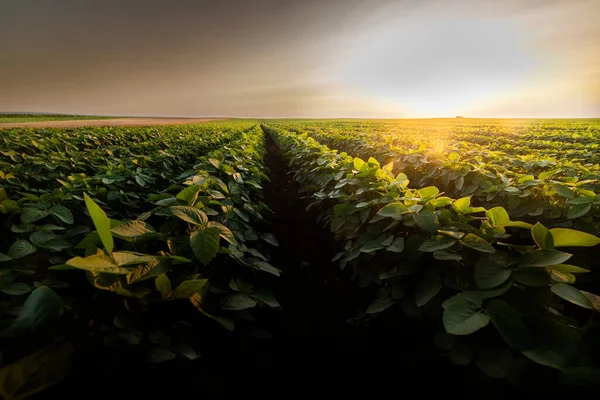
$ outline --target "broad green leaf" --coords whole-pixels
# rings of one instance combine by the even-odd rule
[[[204,308],[201,295],[198,293],[194,293],[189,299],[196,308],[205,315],[210,318],[216,321],[227,330],[233,332],[235,327],[233,322],[229,319],[221,317],[216,316],[207,312]]]
[[[155,257],[154,259],[144,264],[137,266],[127,277],[127,283],[131,284],[155,277],[164,273],[168,272],[169,268],[169,263],[168,258],[160,257]]]
[[[527,229],[529,230],[533,228],[533,225],[525,222],[519,221],[512,221],[505,225],[505,227],[513,227]]]
[[[594,306],[587,296],[580,291],[574,287],[567,284],[559,283],[551,286],[551,291],[558,296],[578,306],[590,309],[594,309]]]
[[[399,202],[394,202],[388,204],[378,211],[377,214],[386,217],[390,217],[398,219],[404,214],[409,213],[408,209],[403,203]]]
[[[393,241],[391,245],[386,248],[386,251],[394,252],[399,253],[403,251],[405,246],[405,241],[403,237],[398,237],[393,240]]]
[[[41,286],[33,291],[27,298],[16,319],[8,329],[2,332],[2,336],[18,336],[45,329],[56,323],[63,313],[63,301],[52,289],[46,286]]]
[[[493,259],[481,259],[476,264],[474,270],[474,277],[478,287],[482,289],[492,289],[502,284],[511,277],[512,269],[501,267],[503,266],[497,264]]]
[[[564,228],[554,228],[549,231],[553,238],[555,247],[588,247],[595,246],[600,244],[600,238],[590,234],[583,232],[575,230]]]
[[[9,295],[16,296],[21,295],[27,293],[31,291],[31,288],[26,283],[22,282],[14,282],[9,285],[5,286],[0,286],[0,292],[2,292]]]
[[[443,250],[438,250],[433,253],[433,257],[437,260],[445,260],[458,261],[462,260],[462,256],[458,254]]]
[[[574,204],[569,211],[567,216],[569,219],[573,219],[581,217],[587,214],[591,209],[591,204]]]
[[[422,280],[415,290],[415,302],[418,307],[421,307],[425,305],[434,297],[441,291],[442,285],[439,281],[427,277]]]
[[[136,265],[148,263],[156,260],[155,256],[131,252],[113,252],[112,257],[115,263],[119,266],[123,266]]]
[[[585,295],[592,305],[596,311],[600,311],[600,296],[584,291],[580,291],[581,293]]]
[[[220,235],[219,229],[214,227],[194,231],[190,236],[190,245],[196,258],[206,265],[217,255],[219,249]]]
[[[26,240],[18,240],[12,244],[9,249],[7,255],[11,259],[17,259],[22,258],[34,253],[36,251],[36,247]]]
[[[40,245],[46,242],[55,238],[57,236],[51,231],[45,231],[37,230],[31,234],[29,238],[31,242],[35,245]]]
[[[417,225],[422,229],[427,232],[432,234],[436,233],[439,227],[439,222],[437,216],[433,211],[429,210],[423,210],[414,215],[414,219]]]
[[[476,291],[466,291],[457,294],[445,300],[442,304],[443,309],[447,309],[454,304],[462,302],[469,302],[477,306],[481,306],[483,299],[480,293]]]
[[[186,222],[191,223],[197,225],[202,225],[207,223],[208,221],[207,215],[203,212],[193,207],[187,206],[171,206],[169,209],[172,214],[177,217]]]
[[[452,208],[458,213],[462,213],[467,210],[467,209],[470,205],[470,197],[464,197],[454,201],[452,204]]]
[[[256,306],[257,302],[245,293],[241,292],[237,292],[235,293],[231,293],[221,300],[221,307],[225,310],[234,311],[247,309]]]
[[[360,172],[362,171],[363,167],[366,167],[366,162],[361,159],[357,157],[356,156],[353,160],[353,164],[355,169]]]
[[[8,261],[12,260],[10,259],[12,258],[2,253],[0,253],[0,262]]]
[[[518,350],[523,350],[529,347],[531,339],[530,332],[528,328],[525,324],[520,314],[506,302],[502,300],[494,299],[486,306],[486,311],[492,323],[496,328],[507,343],[512,347]]]
[[[446,236],[437,235],[428,239],[419,247],[419,251],[424,252],[433,252],[437,250],[442,250],[450,247],[456,243],[456,240]]]
[[[269,243],[274,246],[279,246],[279,245],[276,239],[273,235],[268,233],[265,233],[260,235],[261,239],[262,239],[268,243]]]
[[[111,229],[111,232],[123,238],[136,238],[148,235],[157,233],[150,225],[143,221],[135,220],[129,220],[131,221],[126,221],[115,227]]]
[[[189,204],[188,205],[192,206],[195,202],[198,197],[198,192],[200,191],[201,187],[198,185],[190,185],[178,193],[176,196],[177,199],[185,202]]]
[[[534,240],[540,249],[545,249],[550,250],[554,249],[554,245],[553,236],[547,228],[538,222],[531,229],[531,233]]]
[[[193,280],[189,280],[181,282],[175,289],[173,292],[173,298],[189,298],[195,294],[201,291],[208,281],[208,279],[197,279]]]
[[[562,185],[554,185],[553,187],[557,194],[568,199],[572,199],[574,196],[574,194],[572,190],[566,186]]]
[[[113,239],[111,231],[111,226],[110,221],[105,212],[84,192],[84,197],[87,209],[91,217],[97,232],[106,251],[109,253],[113,252],[114,244]]]
[[[537,287],[544,287],[550,285],[550,278],[547,271],[542,268],[520,268],[512,272],[512,278],[517,282],[521,284],[526,286]]]
[[[566,366],[566,361],[561,355],[554,351],[549,349],[533,349],[531,350],[527,350],[522,352],[526,357],[535,362],[542,365],[560,370],[561,370]]]
[[[489,322],[489,317],[483,313],[479,306],[467,301],[462,301],[453,304],[446,308],[443,314],[443,323],[447,333],[457,335],[469,335],[486,326]]]
[[[523,266],[541,267],[557,265],[558,264],[562,264],[566,261],[572,257],[572,254],[567,253],[556,250],[535,250],[530,252],[523,255],[522,260],[520,264]]]
[[[484,239],[474,234],[469,233],[460,241],[466,246],[481,252],[489,253],[493,253],[496,251],[493,246]]]
[[[439,190],[437,187],[433,186],[429,186],[418,190],[417,192],[419,197],[423,198],[423,199],[435,196],[439,194]]]
[[[32,223],[42,219],[46,217],[51,214],[47,211],[38,209],[39,208],[27,208],[22,211],[20,219],[22,223]]]
[[[65,263],[68,265],[80,269],[95,272],[99,272],[111,274],[128,274],[132,272],[132,270],[124,267],[118,266],[111,257],[103,254],[96,254],[84,258],[80,257],[76,257],[72,258]]]
[[[367,314],[373,314],[378,313],[388,308],[394,304],[395,303],[393,299],[389,297],[378,297],[369,305],[366,311]]]
[[[74,223],[74,219],[72,214],[71,211],[67,208],[61,205],[55,205],[50,209],[50,213],[58,218],[67,224],[72,224]]]
[[[253,291],[255,292],[249,294],[250,296],[256,300],[259,300],[271,307],[275,308],[276,307],[280,307],[280,303],[277,300],[272,293],[265,291]]]
[[[506,225],[510,222],[510,218],[506,210],[502,207],[495,207],[486,211],[486,216],[491,225],[495,227],[501,227]]]
[[[59,238],[55,238],[47,241],[43,243],[39,244],[40,247],[56,251],[60,251],[73,247],[72,244],[64,240]]]
[[[281,271],[273,266],[267,262],[260,260],[254,260],[256,261],[252,261],[251,266],[257,269],[262,271],[267,272],[276,276],[280,276],[281,272]]]
[[[155,280],[155,286],[157,290],[161,293],[162,298],[166,298],[170,296],[171,292],[171,283],[169,278],[166,274],[162,274],[158,276],[157,276]]]
[[[556,271],[564,273],[586,273],[590,272],[589,270],[572,265],[566,264],[560,264],[556,265],[553,265],[551,268]]]
[[[384,248],[384,244],[383,246],[380,241],[374,240],[368,242],[361,246],[360,251],[366,253],[371,252],[382,249]]]

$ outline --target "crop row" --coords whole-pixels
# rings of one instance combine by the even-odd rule
[[[269,276],[279,276],[280,271],[269,263],[269,247],[278,243],[266,230],[263,216],[271,210],[261,201],[264,175],[264,135],[259,126],[252,123],[230,123],[223,125],[151,129],[147,131],[95,130],[85,133],[70,131],[41,132],[23,131],[20,145],[14,130],[4,153],[12,162],[4,160],[3,197],[3,243],[0,256],[0,290],[3,294],[2,337],[22,343],[32,336],[39,337],[45,332],[42,328],[57,325],[58,320],[84,318],[88,311],[74,291],[84,283],[108,294],[87,301],[109,301],[95,306],[103,308],[117,295],[127,299],[118,309],[112,305],[107,316],[90,315],[98,321],[86,333],[102,343],[124,343],[136,345],[150,361],[170,360],[178,355],[196,359],[198,350],[181,336],[181,330],[164,321],[157,323],[148,311],[186,298],[201,312],[231,331],[239,325],[252,327],[251,309],[280,307],[267,287],[272,284]],[[35,373],[43,374],[59,366],[51,360],[64,358],[65,347],[51,347],[20,359],[22,352],[7,360],[0,374],[27,369],[35,363],[45,366]],[[48,344],[68,334],[59,330],[42,342]],[[43,149],[39,152],[30,150],[33,140]],[[69,136],[55,142],[56,134]],[[44,168],[44,173],[37,173],[31,168]],[[128,197],[110,196],[115,191]]]
[[[478,131],[456,132],[458,125],[451,126],[430,124],[429,131],[419,124],[417,132],[398,132],[383,123],[373,125],[347,124],[279,124],[283,128],[300,134],[306,133],[320,142],[356,157],[367,158],[373,156],[384,165],[391,165],[393,174],[405,173],[415,187],[435,186],[452,197],[470,196],[475,205],[491,208],[497,206],[506,208],[511,217],[533,222],[539,221],[552,226],[571,227],[595,234],[600,232],[600,154],[597,144],[584,142],[597,139],[600,134],[597,130],[571,132],[570,125],[564,122],[564,128],[553,136],[543,136],[547,145],[534,147],[530,136],[549,135],[548,129],[530,129],[527,133],[516,131],[506,134],[477,125]],[[576,154],[564,148],[568,146],[567,137],[582,149]]]
[[[379,286],[378,297],[365,307],[362,317],[368,319],[382,312],[392,312],[439,321],[441,330],[435,333],[435,341],[453,363],[460,365],[474,364],[488,376],[496,378],[523,378],[525,372],[538,364],[560,370],[564,379],[584,379],[594,372],[591,366],[599,364],[590,355],[597,351],[598,343],[588,329],[600,307],[600,297],[578,288],[589,288],[592,283],[585,278],[594,257],[592,252],[576,251],[580,247],[591,247],[600,243],[599,237],[567,228],[557,228],[513,220],[503,207],[472,207],[469,197],[453,198],[444,196],[436,186],[412,188],[406,175],[402,172],[395,174],[391,165],[382,166],[375,158],[363,159],[330,149],[306,134],[301,135],[273,126],[264,126],[279,145],[294,177],[311,201],[310,207],[317,207],[343,249],[335,257],[341,268],[351,268],[360,287]]]

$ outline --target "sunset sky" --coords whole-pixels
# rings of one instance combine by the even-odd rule
[[[0,1],[0,111],[29,111],[121,115],[274,117],[377,117],[390,118],[437,117],[461,115],[472,117],[600,117],[600,0],[456,0],[371,0],[214,0],[210,1],[40,0]]]

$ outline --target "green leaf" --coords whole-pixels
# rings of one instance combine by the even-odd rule
[[[436,233],[439,227],[439,224],[437,216],[433,211],[429,210],[423,210],[413,216],[416,223],[420,228],[429,233],[434,234]]]
[[[154,261],[156,258],[156,256],[141,254],[142,253],[126,252],[113,252],[112,257],[117,266],[126,266],[143,264]]]
[[[409,213],[408,209],[403,203],[399,202],[393,202],[388,204],[378,211],[377,214],[384,217],[391,217],[396,219],[400,219],[403,214]]]
[[[115,227],[111,229],[111,232],[123,238],[136,238],[141,237],[147,235],[156,234],[156,231],[150,225],[143,221],[135,220],[129,220],[131,221],[126,221]]]
[[[574,193],[573,192],[570,188],[563,185],[554,185],[553,187],[557,194],[568,199],[572,199],[574,197]]]
[[[484,239],[474,234],[470,233],[464,237],[461,241],[464,245],[478,251],[488,253],[493,253],[496,251],[493,246]]]
[[[596,311],[600,311],[600,296],[584,291],[580,291],[581,293],[585,295],[592,305]]]
[[[91,217],[97,232],[106,251],[110,253],[113,251],[114,245],[111,229],[110,221],[105,212],[84,192],[84,197],[87,209]]]
[[[0,253],[0,262],[10,261],[11,259],[12,258],[2,253]]]
[[[443,285],[438,281],[432,278],[426,277],[421,282],[415,289],[415,302],[418,307],[421,307],[425,305],[434,297],[439,293]]]
[[[366,311],[367,314],[373,314],[381,312],[386,309],[393,305],[395,303],[393,299],[389,297],[378,297],[369,305]]]
[[[206,265],[217,255],[219,247],[220,237],[220,232],[218,228],[212,227],[194,231],[190,236],[190,245],[196,258],[202,262],[202,264]]]
[[[393,240],[393,241],[391,245],[386,248],[386,251],[394,252],[399,253],[403,251],[405,246],[405,242],[403,237],[398,237]]]
[[[257,302],[245,293],[241,292],[235,292],[237,293],[232,293],[223,298],[221,302],[221,306],[224,310],[233,311],[244,310],[256,306]]]
[[[11,326],[2,332],[2,336],[19,336],[48,328],[57,322],[63,313],[63,301],[52,289],[46,286],[41,286],[33,291],[27,298],[16,319]]]
[[[436,236],[430,238],[425,241],[421,245],[418,250],[422,252],[433,252],[437,250],[442,250],[450,247],[456,243],[457,241],[447,236],[436,235]]]
[[[445,260],[458,261],[462,260],[462,256],[458,254],[450,252],[443,250],[438,250],[433,253],[433,255],[434,259],[439,260]]]
[[[277,300],[272,293],[265,291],[256,291],[254,292],[249,294],[250,296],[256,300],[259,300],[271,307],[275,308],[276,307],[280,307],[280,303]]]
[[[512,278],[517,282],[521,284],[526,286],[537,287],[544,287],[550,285],[550,278],[548,274],[545,269],[539,268],[520,268],[512,272]]]
[[[176,196],[177,199],[183,201],[187,203],[191,206],[193,205],[198,197],[198,192],[200,191],[201,187],[198,185],[190,185],[178,193]]]
[[[29,241],[25,240],[18,240],[12,244],[9,249],[7,256],[12,259],[17,259],[25,257],[35,252],[36,251],[36,247],[32,245]]]
[[[533,226],[532,224],[520,221],[511,221],[511,222],[505,225],[505,227],[513,227],[527,229],[529,230],[533,228]]]
[[[169,263],[168,258],[160,257],[155,257],[154,259],[144,264],[137,266],[127,277],[127,283],[131,284],[155,277],[164,273],[168,272],[169,268]]]
[[[470,205],[470,197],[464,197],[454,201],[452,204],[452,208],[458,213],[462,213],[467,210],[467,209]]]
[[[234,330],[234,323],[229,319],[213,315],[207,312],[204,308],[201,295],[198,293],[194,293],[190,298],[190,300],[195,307],[201,312],[205,315],[212,319],[216,321],[227,330],[233,332]]]
[[[68,359],[73,351],[73,346],[69,344],[65,344],[60,347],[48,347],[33,353],[11,364],[4,366],[0,371],[0,398],[8,400],[17,400],[24,399],[44,390],[56,384],[68,375],[70,368],[70,363]]]
[[[465,303],[463,302],[471,303],[476,306],[481,306],[483,301],[482,295],[476,291],[466,291],[457,294],[445,300],[442,304],[443,309],[446,309],[453,305],[457,303]]]
[[[556,271],[564,273],[586,273],[590,272],[589,270],[575,266],[567,264],[560,264],[556,265],[553,265],[551,268]]]
[[[173,298],[188,298],[192,297],[195,293],[199,293],[201,291],[208,281],[208,279],[197,279],[195,280],[189,280],[181,282],[181,284],[177,286],[173,292]]]
[[[265,233],[260,235],[261,239],[262,239],[268,243],[269,243],[274,246],[279,246],[279,245],[276,239],[273,235],[268,233]]]
[[[35,245],[39,245],[44,243],[55,238],[57,236],[51,231],[45,231],[37,230],[31,234],[29,238],[31,242]]]
[[[482,313],[480,306],[476,305],[471,302],[465,301],[461,301],[451,305],[443,312],[443,323],[447,333],[457,335],[469,335],[486,326],[489,322],[489,317]]]
[[[162,274],[158,276],[157,276],[155,280],[155,286],[157,290],[161,293],[162,298],[166,298],[170,296],[171,292],[171,283],[168,276],[166,274]]]
[[[452,349],[448,354],[449,361],[453,364],[458,366],[462,366],[469,365],[472,361],[474,356],[472,347],[468,341],[464,340],[459,340],[458,342]]]
[[[501,285],[488,290],[481,290],[480,292],[483,299],[487,299],[496,297],[500,296],[509,291],[512,287],[514,283],[512,279],[509,279],[506,281]],[[513,276],[514,274],[517,271],[513,271]]]
[[[554,245],[553,236],[547,228],[538,222],[531,229],[531,233],[534,240],[538,246],[542,249],[546,249],[550,250],[554,249]]]
[[[492,259],[481,259],[476,264],[474,270],[474,276],[477,286],[482,289],[491,289],[500,285],[510,278],[512,271],[511,269],[502,267]]]
[[[38,209],[39,208],[27,208],[23,210],[23,211],[20,218],[23,223],[32,223],[42,219],[46,217],[51,214],[47,211]]]
[[[523,255],[522,260],[520,264],[523,266],[527,266],[540,267],[551,266],[563,263],[572,257],[572,254],[567,253],[555,250],[535,250],[530,252]]]
[[[207,223],[208,221],[207,215],[203,212],[193,207],[187,206],[171,206],[169,209],[172,214],[177,217],[184,221],[197,225],[202,225]]]
[[[572,206],[567,215],[568,219],[573,219],[578,218],[587,214],[591,209],[591,204],[576,204]]]
[[[577,289],[567,284],[560,283],[551,286],[551,291],[558,296],[578,306],[590,309],[594,309],[594,306],[587,296],[581,292]]]
[[[66,264],[73,267],[89,271],[106,273],[111,274],[128,274],[133,271],[130,269],[118,266],[112,258],[104,254],[96,254],[84,258],[80,257],[74,257],[67,261]]]
[[[512,347],[518,350],[523,350],[528,348],[531,340],[530,331],[523,321],[521,315],[507,303],[502,300],[495,299],[490,302],[486,309],[488,315],[492,323],[496,328],[507,343]]]
[[[500,227],[504,226],[510,222],[510,218],[506,210],[502,207],[495,207],[486,211],[486,216],[491,225],[495,227]]]
[[[74,223],[74,219],[72,214],[70,210],[63,206],[59,205],[55,205],[50,209],[50,213],[58,218],[67,224],[72,224]]]
[[[268,263],[264,261],[260,260],[254,260],[251,262],[251,266],[259,270],[272,274],[276,276],[280,276],[281,272],[280,270]]]
[[[535,362],[542,365],[560,370],[562,370],[565,366],[566,362],[562,356],[554,351],[549,349],[533,349],[522,352],[526,357]]]
[[[590,234],[583,232],[575,230],[564,228],[554,228],[549,231],[553,238],[555,247],[588,247],[595,246],[600,244],[600,238]]]
[[[1,286],[0,288],[0,292],[2,292],[6,294],[16,296],[21,295],[27,293],[31,291],[31,288],[26,283],[20,282],[14,282],[7,286]]]

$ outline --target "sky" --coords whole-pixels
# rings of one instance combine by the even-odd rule
[[[179,116],[412,118],[465,116],[470,117],[600,117],[600,0],[194,0],[18,0],[0,0],[0,111],[58,112],[103,115]]]

